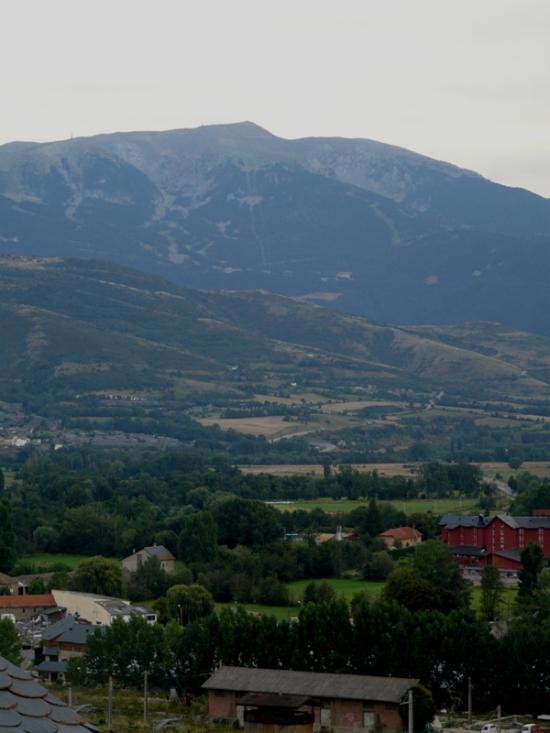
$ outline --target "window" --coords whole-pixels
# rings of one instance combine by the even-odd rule
[[[374,731],[376,723],[376,716],[374,712],[365,710],[363,713],[363,728],[369,730]]]
[[[332,724],[331,708],[322,707],[321,712],[320,719],[321,727],[330,729]]]

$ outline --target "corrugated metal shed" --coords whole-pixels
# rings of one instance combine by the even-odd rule
[[[299,695],[330,699],[341,699],[396,703],[400,703],[407,692],[418,683],[417,679],[308,672],[223,666],[219,669],[204,683],[203,688],[207,690],[222,690],[243,693],[257,692],[286,695]]]

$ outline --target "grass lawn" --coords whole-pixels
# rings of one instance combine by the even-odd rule
[[[290,606],[274,606],[244,603],[240,604],[245,610],[262,615],[274,616],[278,621],[288,619],[298,615],[300,608],[299,602],[301,601],[305,587],[312,582],[319,584],[326,581],[333,588],[338,598],[342,597],[349,602],[358,592],[365,591],[374,597],[379,594],[384,583],[380,581],[364,581],[358,578],[347,579],[343,578],[329,578],[325,579],[306,579],[286,583],[290,593]],[[230,603],[217,603],[215,607],[218,611],[225,607],[234,607],[238,604]]]
[[[287,620],[298,615],[300,607],[296,605],[282,606],[275,606],[246,603],[241,604],[229,603],[216,603],[216,610],[220,611],[224,608],[230,608],[239,605],[247,611],[260,615],[267,616],[271,616],[275,618],[279,621],[283,620]]]
[[[334,590],[338,597],[343,597],[349,603],[358,592],[366,591],[373,600],[382,592],[384,581],[365,581],[358,578],[351,579],[339,578],[327,578],[325,579],[307,579],[289,582],[287,586],[290,592],[291,604],[287,607],[262,605],[258,604],[240,604],[245,610],[261,615],[272,616],[278,620],[289,619],[298,615],[300,608],[299,604],[306,586],[312,582],[316,583],[327,582]],[[510,617],[517,594],[517,588],[505,588],[503,595],[503,601],[500,608],[502,617]],[[472,587],[471,602],[472,609],[478,612],[480,608],[481,591],[480,587]],[[225,607],[234,607],[238,604],[230,603],[217,603],[215,608],[219,611]]]
[[[57,564],[61,563],[68,566],[72,569],[76,569],[83,560],[88,559],[88,556],[57,553],[37,553],[37,554],[22,556],[21,562],[32,564],[35,568],[43,568],[46,570]]]
[[[411,514],[417,512],[431,512],[435,514],[440,514],[456,512],[461,513],[470,513],[476,510],[476,500],[472,498],[445,498],[441,499],[412,499],[396,500],[391,502],[397,509],[401,510],[406,514]],[[273,503],[274,507],[282,511],[292,511],[300,509],[308,511],[318,508],[328,513],[350,512],[358,507],[368,505],[368,500],[341,500],[320,499],[316,500],[300,500],[287,503]]]
[[[503,594],[500,610],[502,616],[507,617],[511,616],[513,608],[517,595],[517,588],[505,588]],[[477,612],[480,610],[481,588],[477,586],[472,589],[471,602],[471,607]]]
[[[148,709],[149,713],[147,722],[143,722],[143,694],[141,690],[118,688],[115,683],[113,698],[113,721],[112,729],[118,733],[150,733],[153,723],[168,719],[175,721],[161,728],[167,733],[226,733],[230,728],[226,725],[213,723],[206,718],[206,696],[203,695],[195,699],[190,708],[178,701],[168,702],[168,691],[151,689],[148,698]],[[98,727],[103,731],[107,730],[106,722],[107,692],[106,685],[93,688],[72,687],[73,706],[87,705],[81,716]],[[67,688],[54,685],[51,689],[55,695],[67,701]]]
[[[293,581],[287,584],[292,599],[297,601],[301,599],[306,586],[312,582],[319,584],[326,581],[334,590],[338,597],[344,597],[348,602],[359,592],[365,591],[374,597],[379,594],[384,584],[383,581],[366,581],[359,578],[329,578],[316,580],[308,579]]]

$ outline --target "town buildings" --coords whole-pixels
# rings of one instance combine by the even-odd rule
[[[442,541],[450,546],[460,565],[466,568],[480,568],[487,564],[494,565],[505,573],[517,573],[522,567],[520,557],[522,550],[529,544],[537,544],[541,547],[546,558],[550,558],[550,516],[545,515],[525,516],[513,516],[501,513],[494,516],[468,516],[444,515],[439,523]]]
[[[239,721],[247,733],[286,731],[305,733],[314,733],[322,729],[331,730],[335,733],[352,730],[356,733],[378,731],[382,733],[394,733],[403,729],[401,707],[409,691],[418,684],[418,680],[393,677],[382,677],[234,667],[219,667],[203,686],[208,692],[208,710],[211,717]]]

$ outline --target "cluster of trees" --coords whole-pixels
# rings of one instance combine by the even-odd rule
[[[545,711],[550,690],[550,574],[536,571],[534,583],[525,586],[508,633],[500,639],[492,635],[489,623],[469,609],[468,592],[446,548],[432,544],[408,566],[417,584],[430,583],[432,593],[423,595],[423,604],[412,603],[413,593],[400,597],[389,582],[381,597],[372,601],[366,593],[357,594],[349,605],[324,584],[307,587],[298,619],[277,622],[273,617],[248,613],[241,607],[223,609],[220,614],[213,613],[213,601],[204,590],[185,585],[171,589],[166,599],[166,625],[148,626],[137,617],[128,624],[116,622],[109,628],[98,630],[90,637],[85,658],[71,662],[70,678],[81,684],[104,683],[111,674],[122,684],[141,686],[145,670],[155,685],[176,687],[181,691],[196,690],[218,664],[318,671],[417,677],[432,692],[436,705],[465,709],[468,677],[472,678],[475,709],[486,710],[501,704],[508,712],[537,714]],[[439,602],[443,595],[448,600],[445,606]]]
[[[205,569],[204,564],[221,560],[220,548],[249,548],[261,556],[259,562],[265,569],[259,575],[286,580],[303,577],[341,574],[346,569],[363,571],[367,558],[364,551],[380,551],[373,538],[386,528],[412,522],[429,538],[437,532],[435,517],[420,514],[408,519],[391,504],[375,501],[375,497],[389,499],[413,496],[439,496],[458,490],[471,496],[479,492],[481,478],[476,467],[427,464],[416,479],[379,477],[376,472],[361,474],[345,465],[335,470],[327,464],[324,477],[283,477],[243,475],[223,458],[206,457],[200,451],[176,451],[112,452],[73,451],[48,457],[32,457],[15,473],[13,485],[3,492],[0,543],[0,563],[5,571],[13,570],[15,558],[15,540],[10,527],[18,526],[17,549],[22,553],[51,552],[123,557],[137,547],[164,543],[184,564],[203,563],[193,571],[195,577],[217,571],[225,572],[233,561],[235,573],[249,573],[231,559]],[[307,498],[315,496],[371,497],[371,505],[337,516],[320,511],[280,512],[263,502],[271,498]],[[301,548],[271,550],[273,545],[280,544],[286,531],[299,532],[309,538],[319,531],[334,532],[338,524],[356,529],[364,545],[344,552],[315,548],[310,540]],[[216,579],[205,580],[209,588],[217,583]],[[19,571],[33,571],[22,566]],[[223,594],[227,596],[227,582]]]
[[[73,451],[46,457],[31,457],[17,472],[13,491],[4,492],[4,496],[10,501],[14,518],[19,528],[19,541],[22,551],[77,552],[85,554],[124,555],[137,546],[151,543],[159,533],[168,533],[164,544],[175,544],[189,511],[207,509],[215,513],[216,506],[228,497],[259,500],[362,497],[390,500],[421,496],[445,496],[457,491],[472,496],[481,492],[481,476],[476,466],[427,464],[413,480],[402,477],[381,477],[375,472],[362,474],[345,465],[335,470],[327,464],[324,477],[296,476],[244,475],[222,458],[207,457],[198,450],[164,452],[144,451],[139,454],[121,451],[107,452]],[[250,544],[249,521],[238,521],[239,544]],[[225,544],[224,535],[232,531],[220,512],[220,543]],[[275,525],[264,512],[270,533]],[[242,510],[246,504],[234,505],[235,512]],[[259,512],[248,505],[247,514]]]

